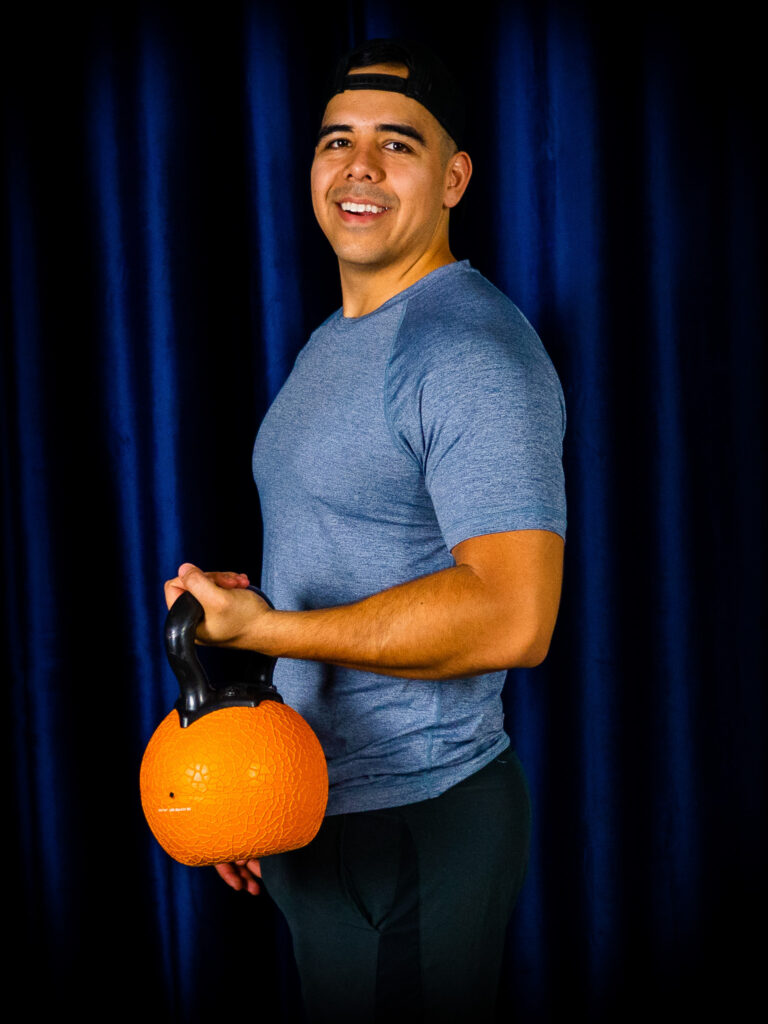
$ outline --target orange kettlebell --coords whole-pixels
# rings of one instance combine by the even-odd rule
[[[321,746],[311,727],[296,711],[285,705],[271,681],[276,659],[253,652],[254,679],[214,688],[197,656],[194,643],[195,631],[204,614],[202,606],[189,591],[178,598],[168,613],[165,628],[166,652],[181,689],[181,697],[150,739],[141,763],[140,785],[143,810],[151,830],[162,847],[175,859],[187,865],[204,865],[256,858],[298,848],[312,841],[323,820],[328,794],[327,766]]]

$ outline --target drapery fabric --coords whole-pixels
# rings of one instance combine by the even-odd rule
[[[468,142],[476,173],[453,226],[453,247],[515,300],[540,334],[563,382],[568,412],[565,464],[569,511],[564,593],[552,651],[540,669],[511,672],[505,695],[508,727],[531,782],[535,828],[530,871],[509,934],[500,1004],[504,1021],[616,1020],[643,1010],[659,1020],[711,1006],[736,1019],[756,987],[761,953],[751,934],[765,912],[765,489],[761,267],[764,247],[759,35],[746,6],[707,11],[673,3],[631,9],[548,2],[482,4],[451,16],[439,5],[353,3],[301,13],[287,5],[246,2],[206,9],[172,4],[33,5],[6,17],[2,30],[2,166],[0,214],[0,329],[2,340],[3,627],[7,685],[9,903],[15,985],[33,1010],[66,1007],[100,1017],[120,1009],[188,1022],[269,1008],[272,1020],[299,1019],[297,983],[286,930],[268,899],[233,894],[209,871],[181,867],[158,848],[140,813],[137,771],[145,743],[177,695],[162,647],[163,584],[182,560],[259,575],[260,520],[249,455],[258,424],[310,332],[340,301],[335,259],[313,221],[307,178],[329,64],[348,46],[375,35],[408,35],[431,43],[464,78],[472,109]]]

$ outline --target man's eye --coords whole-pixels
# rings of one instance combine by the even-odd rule
[[[387,147],[391,149],[396,152],[412,152],[409,146],[397,140],[393,140],[387,143]]]
[[[349,144],[349,140],[345,138],[336,138],[328,141],[325,148],[330,149],[336,149],[345,147]]]

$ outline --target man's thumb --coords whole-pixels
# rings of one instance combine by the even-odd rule
[[[216,589],[215,584],[197,567],[191,563],[183,563],[178,570],[178,576],[185,588],[195,596],[201,599],[207,594],[210,594],[211,589]]]

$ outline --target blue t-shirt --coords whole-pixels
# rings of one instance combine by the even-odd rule
[[[261,425],[254,448],[253,470],[260,497],[264,527],[263,588],[280,610],[306,610],[353,602],[384,589],[454,565],[451,548],[472,536],[521,529],[544,529],[565,535],[565,503],[561,456],[566,413],[559,381],[536,333],[514,304],[465,262],[442,266],[364,317],[345,318],[339,310],[314,332]],[[434,797],[487,764],[507,746],[501,698],[505,672],[441,681],[393,677],[283,657],[276,665],[275,684],[287,703],[300,712],[316,731],[327,757],[330,777],[329,814],[396,806]]]

